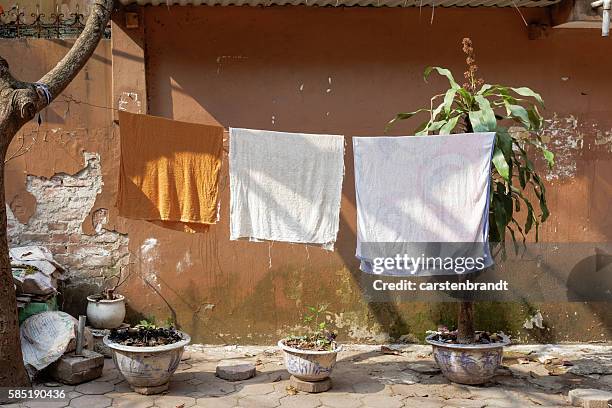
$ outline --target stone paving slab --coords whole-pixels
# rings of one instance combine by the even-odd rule
[[[188,359],[183,360],[172,379],[168,391],[160,395],[144,396],[133,392],[109,359],[105,360],[103,375],[99,379],[76,386],[53,385],[43,378],[36,388],[64,389],[67,397],[61,401],[22,401],[9,406],[16,408],[108,408],[187,408],[200,407],[229,408],[239,407],[358,408],[446,408],[468,407],[483,408],[554,408],[570,406],[568,392],[575,389],[594,389],[612,392],[612,345],[581,345],[554,345],[514,346],[506,349],[504,366],[490,383],[483,386],[469,386],[452,384],[442,376],[432,359],[430,346],[416,345],[393,345],[394,355],[382,353],[380,346],[346,345],[338,357],[338,363],[332,375],[333,385],[331,390],[318,394],[298,392],[290,386],[289,376],[284,366],[282,353],[274,347],[193,345],[188,347]],[[247,361],[255,365],[258,373],[253,379],[231,382],[220,379],[215,374],[216,365],[223,360]]]

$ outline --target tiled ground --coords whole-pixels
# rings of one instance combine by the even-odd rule
[[[508,348],[503,367],[492,383],[477,387],[451,384],[437,371],[432,360],[429,347],[412,345],[388,350],[384,353],[377,346],[347,346],[339,356],[339,361],[332,375],[333,387],[330,391],[319,394],[297,393],[289,387],[288,375],[284,369],[281,353],[274,348],[229,346],[214,347],[196,345],[189,347],[180,366],[173,378],[168,393],[152,396],[143,396],[132,392],[110,360],[106,360],[103,376],[97,380],[76,386],[63,386],[67,394],[66,400],[53,402],[47,401],[24,401],[12,406],[34,408],[51,408],[68,406],[76,408],[103,408],[112,406],[125,408],[254,407],[293,407],[304,408],[327,407],[350,408],[355,407],[390,408],[409,407],[424,408],[455,407],[559,407],[568,405],[566,401],[567,392],[573,388],[595,388],[612,391],[612,347],[603,345],[551,346],[517,346]],[[257,364],[259,374],[251,380],[232,383],[217,378],[214,373],[217,362],[223,359],[249,360]],[[60,386],[48,382],[38,387]]]

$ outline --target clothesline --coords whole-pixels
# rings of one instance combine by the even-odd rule
[[[439,136],[353,137],[357,223],[357,257],[361,260],[360,270],[369,273],[380,273],[378,259],[416,250],[435,256],[458,253],[474,259],[483,259],[482,264],[489,267],[491,259],[487,244],[488,230],[490,170],[495,132]],[[229,178],[230,191],[229,214],[230,240],[268,241],[269,256],[273,241],[319,246],[332,251],[338,234],[345,158],[345,136],[282,132],[236,128],[229,128]],[[199,232],[195,226],[215,224],[219,219],[218,187],[223,127],[189,123],[121,111],[121,154],[118,208],[121,216],[160,223],[188,224],[187,232]],[[428,274],[449,274],[442,266],[420,273],[424,265],[412,265],[411,273]],[[405,270],[387,270],[389,274],[404,274]],[[446,243],[431,246],[426,243]]]

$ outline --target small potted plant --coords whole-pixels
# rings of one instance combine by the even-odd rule
[[[113,329],[109,335],[105,336],[103,340],[105,345],[112,350],[113,360],[117,368],[125,378],[134,391],[145,395],[156,394],[166,391],[171,377],[179,365],[185,346],[190,343],[190,336],[178,330],[171,326],[166,328],[157,327],[154,323],[142,322],[133,328],[119,329]]]
[[[91,295],[87,297],[88,302],[87,309],[87,319],[90,325],[97,329],[113,329],[119,327],[123,322],[126,314],[125,299],[123,295],[116,293],[117,288],[123,284],[127,279],[129,274],[123,278],[122,268],[118,273],[104,279],[106,285],[112,280],[116,278],[116,284],[104,289],[101,293]]]
[[[336,341],[336,334],[328,329],[325,317],[327,306],[321,305],[317,307],[311,306],[307,308],[308,312],[304,318],[304,322],[311,327],[308,334],[300,335],[293,335],[279,341],[278,346],[284,353],[285,366],[288,372],[299,380],[311,382],[323,381],[329,377],[336,363],[337,354],[342,348]]]
[[[539,153],[551,169],[554,163],[554,155],[544,145],[541,132],[543,121],[538,109],[544,106],[541,95],[526,87],[512,87],[488,84],[476,76],[477,68],[472,41],[466,37],[462,43],[466,57],[467,70],[464,74],[466,81],[462,86],[457,83],[450,70],[438,67],[428,67],[425,72],[425,80],[434,71],[448,80],[449,89],[433,97],[429,107],[412,112],[400,113],[388,123],[388,127],[400,120],[408,119],[422,112],[428,112],[428,119],[417,128],[416,135],[491,132],[496,133],[490,178],[489,242],[499,248],[501,253],[505,255],[505,241],[508,234],[517,249],[517,238],[522,238],[524,244],[527,233],[534,231],[537,243],[539,225],[549,217],[544,183],[532,160],[533,152]],[[474,302],[460,302],[456,331],[452,331],[442,328],[435,332],[430,332],[426,340],[434,348],[434,356],[444,375],[453,382],[468,384],[481,384],[490,379],[501,362],[503,347],[510,343],[507,336],[474,331]],[[527,211],[524,217],[516,215],[522,209]],[[536,197],[538,208],[533,202]],[[441,100],[436,107],[436,100]]]

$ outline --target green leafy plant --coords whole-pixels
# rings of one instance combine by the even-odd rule
[[[466,55],[467,71],[463,74],[466,81],[462,86],[458,84],[450,70],[439,67],[429,67],[424,71],[425,82],[434,71],[448,80],[449,89],[432,97],[429,106],[415,111],[397,114],[387,125],[387,130],[398,122],[426,112],[429,117],[416,130],[416,135],[486,132],[496,132],[491,172],[489,218],[489,242],[501,244],[502,254],[505,254],[506,230],[511,235],[514,246],[518,250],[517,237],[519,233],[524,245],[528,233],[535,229],[535,241],[539,240],[539,225],[547,220],[550,214],[546,199],[546,189],[530,155],[534,152],[542,156],[551,169],[554,164],[554,155],[544,145],[542,138],[543,119],[538,109],[544,109],[544,102],[541,96],[530,88],[488,84],[476,74],[478,70],[471,39],[466,38],[462,40],[463,51]],[[459,306],[456,343],[467,344],[477,341],[473,317],[474,311],[473,302],[462,302]],[[523,222],[516,215],[525,207],[526,213]],[[536,206],[532,200],[534,195],[537,200]]]
[[[310,333],[303,335],[293,335],[284,340],[285,344],[291,347],[308,350],[313,350],[328,351],[336,349],[336,334],[328,329],[327,322],[325,318],[328,305],[323,304],[316,306],[307,306],[303,321],[308,327]]]
[[[424,74],[425,82],[434,71],[448,80],[450,86],[448,90],[431,98],[429,107],[406,113],[399,113],[387,124],[387,130],[398,121],[408,119],[420,113],[428,113],[430,117],[417,128],[416,135],[486,132],[496,132],[491,179],[490,223],[489,238],[490,242],[504,242],[508,230],[515,245],[519,234],[523,242],[530,231],[535,230],[535,241],[539,239],[539,225],[549,217],[545,186],[529,154],[534,150],[540,153],[551,169],[554,164],[554,155],[543,144],[541,132],[544,121],[538,109],[544,108],[544,102],[541,96],[529,88],[488,84],[476,77],[477,67],[471,40],[467,38],[462,42],[468,68],[464,75],[466,83],[460,86],[454,78],[450,70],[439,67],[428,67]],[[526,207],[526,216],[522,222],[515,215]],[[531,193],[536,194],[538,210],[530,198]]]
[[[150,319],[146,319],[140,320],[139,324],[135,327],[148,330],[157,329],[158,327],[155,323],[155,319],[153,318],[148,318]]]
[[[325,332],[327,325],[326,321],[324,318],[325,313],[327,309],[328,305],[320,305],[316,307],[312,306],[307,307],[308,312],[304,315],[304,322],[310,325],[314,333]]]
[[[162,327],[168,328],[172,328],[176,326],[174,319],[171,317],[167,317],[164,321],[164,322]]]

